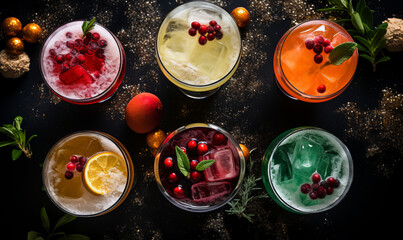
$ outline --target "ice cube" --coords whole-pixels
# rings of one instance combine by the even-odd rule
[[[166,34],[169,34],[170,32],[179,31],[187,31],[190,26],[183,19],[177,18],[172,18],[169,22],[166,28]]]
[[[322,146],[312,141],[311,141],[305,139],[301,139],[296,142],[292,160],[293,168],[294,175],[298,175],[303,178],[310,177],[317,169],[318,165],[321,160],[322,155],[324,151]]]
[[[224,197],[231,192],[231,184],[228,182],[198,182],[200,183],[193,184],[191,188],[192,196],[193,200],[198,203],[205,202],[212,202],[219,199]]]
[[[201,24],[208,25],[211,20],[214,20],[218,22],[216,23],[220,23],[222,19],[222,15],[220,14],[216,11],[212,9],[211,10],[206,8],[194,8],[189,10],[189,14],[188,23],[191,24],[191,22],[196,21],[197,21]]]
[[[210,182],[223,180],[226,179],[232,179],[238,176],[238,170],[234,160],[233,155],[231,149],[224,149],[220,150],[216,150],[213,154],[209,154],[199,157],[199,161],[210,159],[214,159],[215,161],[213,165],[203,171],[205,176],[206,180]]]
[[[279,182],[288,181],[286,180],[292,179],[293,175],[291,160],[292,158],[291,153],[292,155],[292,149],[289,148],[295,146],[292,144],[284,144],[286,145],[279,146],[275,152],[273,156],[273,164],[275,164],[278,169],[275,176]]]
[[[81,66],[79,65],[75,65],[75,66],[60,74],[60,79],[64,84],[69,85],[76,83],[89,84],[93,83],[93,80],[86,70]]]

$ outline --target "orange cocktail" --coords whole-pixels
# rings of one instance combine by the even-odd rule
[[[358,60],[357,49],[350,58],[339,65],[327,64],[329,55],[333,48],[342,43],[349,42],[353,42],[352,38],[344,28],[333,22],[325,20],[312,20],[300,24],[290,29],[283,35],[276,48],[274,56],[274,70],[278,84],[285,94],[292,98],[308,102],[321,102],[329,100],[337,96],[344,91],[351,81],[355,72]]]

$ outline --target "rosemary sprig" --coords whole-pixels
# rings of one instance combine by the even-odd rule
[[[96,17],[95,19],[95,17],[89,21],[84,21],[82,25],[83,37],[81,38],[84,38],[88,32],[94,28],[95,24]]]
[[[231,215],[235,215],[241,218],[243,217],[252,223],[253,222],[252,218],[254,214],[246,212],[247,207],[249,202],[255,199],[264,198],[268,198],[267,194],[263,193],[257,195],[253,195],[255,191],[263,190],[261,188],[256,186],[257,182],[261,180],[261,177],[257,178],[253,173],[253,162],[250,156],[249,163],[248,176],[246,176],[242,186],[237,194],[238,198],[235,198],[228,203],[230,205],[230,209],[225,211]],[[249,152],[251,153],[256,149],[253,149]]]
[[[12,149],[12,159],[15,160],[19,158],[22,153],[24,153],[27,158],[31,158],[32,154],[32,152],[30,142],[34,137],[37,137],[37,135],[33,135],[28,138],[28,140],[26,140],[26,131],[21,129],[21,125],[23,118],[20,116],[18,116],[14,118],[13,124],[3,124],[2,128],[1,126],[0,128],[0,132],[1,132],[6,135],[9,139],[10,140],[2,141],[0,143],[0,147],[9,146],[13,146],[18,148],[16,148]]]
[[[357,47],[360,53],[360,57],[362,57],[370,62],[375,73],[376,67],[378,63],[389,61],[391,57],[386,56],[378,57],[379,53],[386,47],[386,40],[384,37],[388,25],[387,23],[383,23],[376,27],[374,27],[373,11],[366,4],[365,0],[358,0],[354,10],[352,0],[327,0],[330,7],[316,10],[316,11],[327,12],[343,12],[348,14],[350,18],[341,19],[336,21],[338,23],[351,23],[354,29],[346,29],[358,44]]]

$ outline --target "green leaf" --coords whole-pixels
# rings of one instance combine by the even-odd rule
[[[376,62],[374,61],[376,60],[372,57],[366,54],[360,54],[360,57],[364,58],[365,59],[366,59],[372,63]]]
[[[0,132],[1,132],[7,136],[13,139],[17,138],[16,137],[17,130],[13,125],[9,124],[5,124],[1,127],[0,128]]]
[[[387,30],[384,28],[377,28],[375,31],[375,35],[373,37],[371,41],[371,45],[373,49],[374,48],[379,44],[382,39],[384,39],[384,35],[385,35]]]
[[[359,0],[356,5],[356,6],[355,10],[361,14],[363,9],[367,6],[365,0]]]
[[[34,231],[29,231],[27,235],[27,239],[30,240],[42,240],[45,238],[43,238],[41,233]]]
[[[175,148],[177,160],[178,165],[179,169],[184,176],[187,177],[189,176],[190,170],[190,163],[188,158],[186,154],[177,146],[175,146]]]
[[[354,36],[353,38],[356,40],[364,46],[370,50],[371,48],[372,50],[371,44],[368,40],[360,36]]]
[[[359,36],[362,34],[360,32],[354,29],[348,29],[347,32],[352,36]]]
[[[352,12],[354,13],[350,13],[351,19],[351,21],[353,25],[361,34],[365,34],[365,30],[360,16],[358,12]]]
[[[386,38],[382,38],[384,39],[381,39],[375,48],[375,49],[372,50],[374,56],[376,56],[386,45]]]
[[[207,159],[209,160],[204,160],[200,162],[196,165],[196,170],[198,171],[202,171],[206,169],[212,165],[213,163],[214,165],[215,160],[211,159]]]
[[[335,65],[339,65],[350,58],[354,53],[357,47],[357,43],[353,42],[347,42],[340,44],[333,49],[330,53],[329,56],[329,60],[331,64]]]
[[[48,233],[49,233],[50,229],[50,224],[48,216],[45,208],[43,207],[42,206],[40,214],[43,226]]]
[[[18,116],[14,118],[13,125],[17,130],[21,130],[21,125],[23,118],[20,116]]]
[[[315,11],[320,12],[333,12],[340,11],[344,11],[344,9],[342,8],[336,7],[332,7],[330,8],[326,8],[318,9]]]
[[[8,146],[9,145],[13,145],[14,144],[15,146],[16,142],[15,140],[11,140],[9,141],[4,141],[0,142],[0,147]]]
[[[27,142],[28,143],[35,137],[37,137],[37,135],[34,135],[30,136],[30,137]]]
[[[22,150],[18,149],[12,149],[12,160],[16,160],[21,156],[22,152]]]
[[[380,62],[385,62],[390,60],[390,57],[389,56],[385,56],[381,58],[377,61],[376,62],[375,64],[382,63]]]
[[[347,0],[332,0],[333,3],[342,8],[348,8],[348,4]]]
[[[82,25],[83,37],[84,38],[88,32],[94,28],[95,24],[95,19],[96,19],[95,17],[89,21],[84,21]]]
[[[370,39],[375,35],[375,31],[370,28],[366,23],[363,23],[366,34],[366,38],[369,39]]]
[[[362,45],[358,43],[357,42],[357,47],[360,52],[365,52],[363,53],[371,54],[371,53],[367,48]]]
[[[64,225],[75,220],[76,218],[77,217],[69,214],[65,214],[64,216],[59,219],[54,228],[54,230],[55,230]]]
[[[367,6],[365,6],[360,13],[361,18],[363,23],[367,24],[367,26],[371,29],[373,29],[373,15],[371,9]]]

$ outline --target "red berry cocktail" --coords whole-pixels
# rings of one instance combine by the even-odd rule
[[[237,193],[244,176],[245,170],[245,158],[239,145],[228,132],[212,124],[207,124],[197,123],[181,127],[173,132],[163,141],[156,154],[154,167],[155,175],[158,186],[165,197],[176,206],[182,209],[193,212],[205,212],[214,210],[228,203]]]
[[[41,71],[46,83],[55,94],[62,99],[68,102],[78,104],[90,104],[104,101],[111,97],[121,83],[125,72],[126,64],[126,57],[122,46],[118,39],[107,29],[98,23],[94,23],[93,28],[87,32],[83,33],[83,25],[84,21],[75,21],[66,24],[60,27],[49,36],[42,48],[40,61]]]

